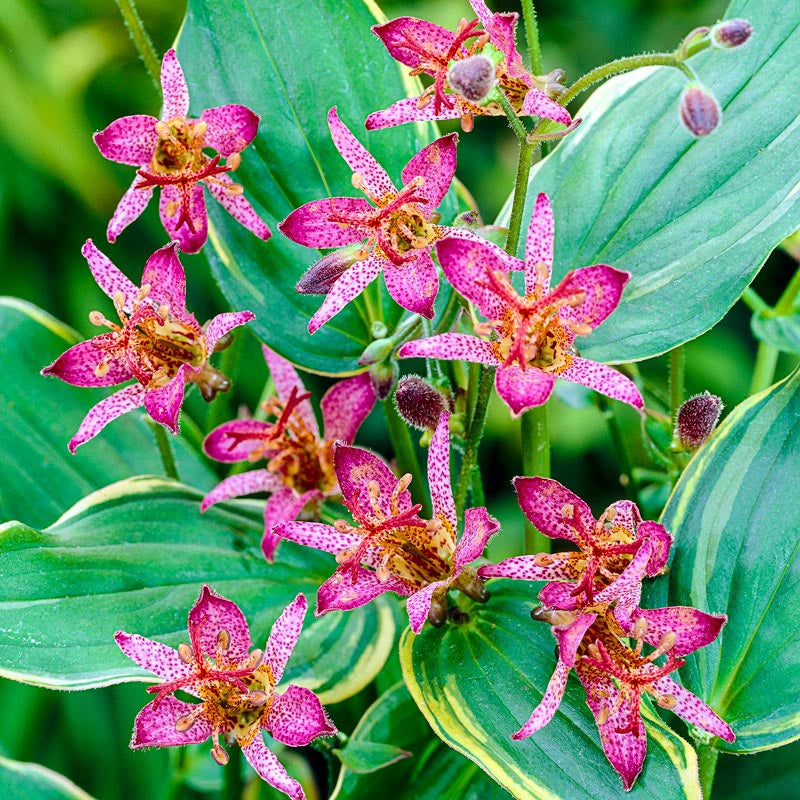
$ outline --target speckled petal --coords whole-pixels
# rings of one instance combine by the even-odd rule
[[[578,553],[569,553],[570,559],[569,564],[575,568],[575,574],[570,578],[570,582],[563,582],[563,578],[548,583],[539,591],[538,598],[545,608],[570,611],[577,611],[584,597],[579,598],[573,593],[576,581],[583,577],[585,570],[585,558],[581,558]]]
[[[638,507],[635,503],[629,500],[622,500],[613,502],[606,510],[606,515],[610,512],[612,516],[607,516],[607,519],[611,520],[613,515],[613,526],[621,528],[629,532],[634,539],[642,537],[637,535],[637,529],[642,520]]]
[[[306,393],[306,389],[298,373],[291,363],[263,344],[262,351],[279,399],[283,403],[287,403],[294,390],[298,396]],[[297,404],[296,411],[310,432],[319,440],[319,430],[317,420],[309,398]]]
[[[255,319],[255,315],[249,311],[240,311],[238,312],[228,312],[217,315],[210,321],[205,331],[206,348],[208,353],[212,353],[217,342],[220,338],[236,327],[243,325]]]
[[[170,682],[186,676],[192,671],[191,667],[180,658],[176,650],[168,646],[136,634],[129,634],[119,630],[114,635],[114,639],[124,654],[145,670],[152,672],[166,682]]]
[[[451,482],[449,436],[449,430],[448,426],[450,414],[445,412],[440,415],[438,423],[429,446],[427,462],[427,472],[434,515],[440,516],[448,523],[454,532],[458,525]]]
[[[121,232],[131,223],[141,215],[151,199],[154,190],[152,186],[140,189],[135,187],[142,181],[138,173],[129,188],[121,198],[107,227],[107,239],[110,243],[114,243]]]
[[[145,391],[145,409],[154,420],[167,427],[173,434],[177,434],[179,430],[179,412],[184,398],[186,365],[182,364],[174,378],[164,386],[158,389]]]
[[[430,55],[445,56],[455,39],[454,33],[434,23],[411,17],[400,17],[381,25],[372,26],[373,33],[380,38],[393,58],[413,69],[430,61]],[[420,45],[420,49],[408,46],[409,38]]]
[[[289,685],[284,693],[276,698],[268,713],[266,728],[276,740],[292,747],[306,746],[317,737],[335,735],[338,731],[329,718],[319,699],[311,690],[294,685]]]
[[[368,131],[394,127],[408,122],[453,119],[460,117],[459,109],[455,103],[451,108],[443,106],[438,114],[435,110],[435,103],[430,102],[421,109],[417,105],[419,97],[412,97],[403,99],[382,110],[371,113],[365,121],[365,127]]]
[[[235,665],[246,659],[252,646],[248,626],[244,615],[235,603],[218,595],[207,584],[202,587],[200,596],[188,614],[188,626],[193,645],[199,648],[203,655],[214,658],[220,648],[218,635],[224,630],[228,633],[229,647],[222,652],[225,661]]]
[[[570,669],[563,662],[559,660],[540,703],[534,709],[530,717],[520,730],[512,734],[511,739],[520,740],[528,737],[549,723],[557,710],[563,697]]]
[[[291,240],[307,247],[318,248],[335,248],[354,244],[361,241],[369,234],[371,221],[377,211],[365,198],[335,197],[311,201],[294,210],[278,225],[278,229]],[[330,217],[348,220],[348,222],[331,221]]]
[[[461,538],[457,544],[454,556],[454,563],[456,568],[460,568],[480,557],[490,537],[500,530],[500,523],[492,517],[484,507],[474,507],[466,510],[464,514],[464,531]]]
[[[517,12],[503,13],[493,13],[482,0],[470,0],[470,4],[484,28],[490,35],[492,43],[505,54],[509,75],[518,76],[525,72],[521,57],[516,48],[515,37],[518,16]]]
[[[123,304],[125,311],[129,313],[132,309],[134,300],[138,292],[137,287],[113,264],[109,258],[97,249],[90,238],[83,246],[81,252],[88,264],[95,280],[102,291],[112,300],[118,292],[122,293],[124,300]]]
[[[275,552],[282,538],[273,532],[273,528],[281,523],[294,520],[309,502],[323,500],[323,494],[318,490],[310,490],[299,495],[291,487],[282,487],[272,494],[266,503],[264,511],[264,532],[261,543],[262,552],[269,563],[274,562]]]
[[[162,223],[170,237],[178,241],[182,252],[190,254],[200,252],[207,238],[207,229],[208,223],[203,186],[201,182],[190,187],[189,213],[194,227],[193,232],[184,221],[179,227],[181,195],[179,189],[174,185],[162,186],[159,210]]]
[[[554,248],[554,221],[552,208],[548,196],[544,193],[539,193],[534,206],[527,235],[525,257],[525,290],[527,294],[545,295],[549,290],[552,269]]]
[[[525,555],[511,557],[497,564],[491,564],[483,566],[478,570],[478,577],[485,579],[492,577],[503,577],[521,580],[536,581],[573,581],[579,578],[586,558],[580,553],[559,552],[551,554]]]
[[[343,572],[340,568],[327,580],[319,588],[317,598],[316,616],[320,616],[330,611],[337,610],[350,610],[364,605],[385,592],[394,592],[401,595],[411,594],[412,590],[404,583],[398,579],[390,577],[388,581],[380,581],[375,572],[359,566],[357,571],[356,582],[352,581],[350,568]]]
[[[574,356],[571,365],[557,376],[558,377],[587,387],[607,396],[628,404],[638,410],[644,409],[644,401],[638,389],[633,381],[607,365]]]
[[[426,217],[437,208],[449,189],[456,170],[456,155],[458,134],[454,133],[438,139],[418,152],[403,169],[401,176],[403,185],[407,186],[415,177],[422,177],[425,181],[416,193],[427,198],[429,203],[419,204]]]
[[[118,163],[141,167],[149,164],[157,147],[159,139],[155,127],[159,120],[149,115],[133,115],[117,119],[101,131],[94,134],[93,139],[100,152],[105,158]]]
[[[523,99],[522,114],[540,117],[558,122],[568,127],[572,123],[572,119],[568,111],[562,106],[550,98],[541,90],[534,88],[530,88]]]
[[[367,196],[374,201],[381,201],[388,195],[396,192],[394,185],[385,170],[370,154],[338,117],[337,110],[335,106],[328,111],[328,123],[334,144],[342,157],[354,173],[361,175]]]
[[[82,422],[78,430],[68,444],[69,450],[74,454],[77,448],[95,436],[111,421],[121,415],[143,405],[145,401],[145,389],[137,383],[130,386],[126,386],[98,403],[90,410]]]
[[[305,597],[301,592],[284,610],[272,626],[265,648],[264,661],[269,666],[276,685],[280,683],[285,667],[300,635],[307,610],[307,602]]]
[[[652,557],[648,564],[646,573],[649,577],[653,577],[663,572],[666,566],[673,538],[661,524],[651,521],[643,521],[638,525],[636,533],[638,538],[648,538],[652,546]]]
[[[236,419],[222,424],[209,433],[203,443],[203,449],[206,455],[215,460],[225,463],[231,463],[246,460],[252,451],[263,444],[265,436],[271,431],[272,426],[263,421],[251,419]]]
[[[390,261],[384,262],[384,279],[390,295],[400,306],[413,313],[417,313],[428,319],[432,319],[434,315],[434,304],[438,291],[438,275],[434,264],[428,251],[419,251],[415,259],[410,259],[401,265],[396,265]]]
[[[438,581],[431,583],[416,591],[408,597],[407,604],[407,610],[410,627],[413,633],[418,634],[423,628],[428,616],[430,609],[433,595],[436,590],[443,587],[446,588],[457,575],[454,573],[453,578]]]
[[[629,613],[632,600],[638,601],[641,591],[641,583],[646,573],[646,568],[652,553],[650,542],[646,539],[641,545],[634,556],[619,576],[609,585],[596,594],[595,598],[598,603],[609,603],[617,600],[617,609]]]
[[[719,634],[722,627],[727,621],[726,615],[715,615],[706,613],[694,608],[685,606],[676,606],[650,609],[634,609],[629,622],[625,629],[627,633],[632,633],[633,627],[637,620],[642,619],[648,624],[643,639],[654,647],[658,647],[665,635],[674,633],[676,637],[674,646],[671,651],[676,657],[682,657],[713,642]]]
[[[163,95],[162,119],[169,121],[173,119],[186,117],[189,111],[189,94],[183,71],[176,56],[174,49],[170,49],[165,54],[162,60],[160,77]]]
[[[204,136],[204,145],[220,153],[224,158],[228,158],[231,154],[240,152],[252,142],[257,134],[259,122],[259,116],[245,106],[237,104],[230,104],[204,110],[201,115],[201,120],[209,125]]]
[[[308,326],[309,333],[313,333],[326,323],[364,290],[379,274],[383,266],[387,263],[386,259],[376,255],[372,255],[364,260],[357,261],[342,274],[333,285],[319,309],[312,317]]]
[[[54,376],[72,385],[87,387],[102,387],[114,385],[131,379],[134,377],[123,358],[109,358],[106,362],[109,370],[99,378],[95,371],[98,366],[109,354],[95,345],[95,338],[74,345],[66,351],[50,365],[41,370],[43,376]]]
[[[249,201],[242,194],[231,194],[226,189],[235,183],[228,174],[223,173],[214,176],[215,183],[207,180],[205,184],[211,194],[225,209],[232,217],[264,242],[272,236],[270,229],[259,216]]]
[[[516,477],[513,481],[521,509],[531,523],[540,531],[551,538],[565,539],[577,544],[579,539],[576,531],[581,535],[592,534],[596,523],[589,507],[584,501],[556,480],[538,477]]]
[[[403,345],[398,351],[398,356],[402,358],[415,357],[474,362],[492,365],[497,365],[497,359],[491,347],[491,343],[474,336],[458,333],[446,333],[423,339],[414,340]]]
[[[631,277],[630,273],[601,264],[570,271],[553,292],[565,289],[569,292],[584,291],[586,295],[585,300],[575,307],[567,307],[560,310],[559,315],[560,319],[568,319],[596,329],[618,306],[625,286]]]
[[[555,377],[540,370],[535,367],[529,366],[523,371],[515,364],[499,368],[495,376],[495,382],[497,393],[510,409],[513,417],[517,417],[526,409],[543,405],[547,400],[552,392],[555,381]]]
[[[736,737],[730,726],[723,720],[705,703],[692,693],[670,678],[666,676],[651,684],[659,695],[670,695],[677,700],[676,706],[670,706],[670,710],[691,724],[725,740],[730,743],[734,742]]]
[[[352,443],[358,429],[373,409],[377,398],[368,372],[364,372],[351,378],[337,382],[326,392],[320,403],[324,425],[324,437],[326,441],[340,440],[348,444]]]
[[[251,743],[242,748],[242,752],[249,763],[262,779],[277,790],[287,795],[292,800],[305,800],[305,795],[301,786],[298,782],[289,776],[274,754],[266,746],[261,735],[257,734]]]
[[[264,469],[259,470],[252,470],[231,476],[223,480],[210,492],[204,497],[200,509],[202,513],[215,504],[232,498],[259,492],[274,492],[283,487],[280,477]]]
[[[168,694],[156,707],[154,701],[146,705],[136,717],[133,734],[130,744],[131,749],[150,747],[178,746],[201,743],[212,735],[213,729],[208,719],[201,713],[188,730],[180,732],[175,728],[177,720],[197,711],[198,705],[181,701]]]
[[[587,631],[598,617],[598,613],[586,613],[578,615],[572,623],[566,626],[552,626],[552,632],[558,643],[559,660],[571,669],[575,662],[578,650]]]
[[[362,537],[356,533],[341,533],[332,526],[324,523],[290,521],[278,525],[273,528],[273,532],[281,538],[289,540],[299,544],[334,554],[338,554],[355,546],[361,541]]]
[[[142,286],[149,285],[150,289],[148,297],[157,307],[165,303],[172,311],[180,309],[185,312],[186,308],[186,280],[185,273],[177,254],[177,243],[173,242],[154,252],[147,260],[142,277]]]

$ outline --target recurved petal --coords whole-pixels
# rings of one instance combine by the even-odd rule
[[[612,522],[614,528],[619,527],[626,531],[630,532],[634,539],[641,538],[637,533],[638,527],[642,520],[638,507],[634,502],[627,500],[620,500],[611,504],[605,513],[607,521]]]
[[[220,596],[206,584],[202,587],[200,595],[188,616],[188,626],[193,646],[199,649],[202,654],[213,659],[221,648],[221,639],[227,639],[228,647],[221,652],[228,663],[237,664],[245,660],[252,646],[248,626],[244,615],[235,603]],[[223,631],[227,632],[227,637],[219,635]]]
[[[94,134],[93,139],[101,154],[106,158],[115,162],[140,167],[149,164],[155,152],[159,138],[155,128],[159,120],[148,115],[133,115],[117,119],[101,131]]]
[[[181,251],[190,254],[199,252],[205,243],[207,236],[207,228],[208,222],[202,183],[196,183],[188,191],[188,213],[192,223],[193,231],[186,222],[182,220],[181,191],[174,185],[166,185],[162,187],[159,210],[162,223],[170,238],[178,240]]]
[[[373,206],[364,198],[335,197],[315,200],[305,204],[291,212],[278,226],[279,230],[291,240],[307,247],[318,248],[336,248],[358,243],[369,234],[371,220],[375,213]]]
[[[548,196],[544,193],[539,193],[534,206],[527,234],[525,257],[525,290],[527,294],[546,295],[549,289],[552,269],[554,248],[554,220],[552,208]]]
[[[245,106],[237,104],[230,104],[204,110],[201,115],[201,120],[207,123],[208,127],[204,136],[204,145],[220,153],[223,157],[228,158],[231,154],[240,152],[252,142],[257,133],[259,122],[259,116]]]
[[[397,265],[388,260],[384,262],[384,279],[390,295],[401,307],[431,320],[434,315],[434,304],[438,291],[438,275],[429,252],[421,249],[414,259],[410,259],[401,265]]]
[[[511,739],[520,740],[528,737],[550,722],[558,708],[563,697],[569,673],[569,667],[559,660],[541,701],[533,711],[530,717],[520,730],[512,734]]]
[[[568,111],[562,106],[550,98],[541,90],[534,88],[530,88],[526,94],[523,102],[522,111],[523,115],[527,115],[536,116],[555,121],[567,126],[572,123],[572,119]]]
[[[368,131],[393,127],[409,122],[451,119],[459,118],[460,113],[456,103],[449,107],[443,104],[439,112],[435,112],[435,102],[430,102],[422,108],[418,108],[419,97],[401,99],[385,109],[371,113],[365,121],[365,127]]]
[[[464,532],[457,544],[454,556],[454,561],[456,568],[463,567],[480,557],[490,537],[500,530],[500,523],[492,517],[484,507],[474,507],[466,510],[464,514]]]
[[[70,348],[51,364],[41,371],[41,375],[57,377],[71,385],[89,387],[109,386],[129,380],[134,377],[123,358],[107,358],[109,352],[101,349],[91,339],[77,344]],[[108,363],[108,371],[97,373],[100,362]]]
[[[415,68],[430,61],[430,56],[445,57],[455,39],[454,33],[440,26],[430,22],[411,17],[401,17],[380,25],[372,26],[373,33],[380,38],[393,58],[411,68]]]
[[[557,376],[558,377],[587,387],[607,396],[624,402],[639,410],[644,409],[644,401],[636,385],[628,378],[607,365],[574,356],[571,365]]]
[[[706,613],[692,607],[677,606],[651,609],[634,609],[630,621],[625,627],[627,633],[632,633],[636,620],[643,619],[647,624],[643,639],[654,647],[658,647],[666,635],[674,634],[676,638],[671,652],[678,657],[684,656],[711,643],[716,639],[727,619],[726,615],[715,615]]]
[[[217,342],[220,338],[236,327],[243,325],[255,319],[255,315],[249,311],[241,311],[237,312],[228,312],[217,315],[211,320],[205,330],[205,335],[206,347],[208,354],[212,353]]]
[[[520,506],[527,518],[536,528],[549,537],[565,539],[576,544],[583,538],[594,533],[595,520],[588,505],[579,497],[556,480],[539,477],[525,477],[517,476],[513,481]]]
[[[401,176],[403,185],[406,186],[417,177],[421,177],[424,181],[417,194],[428,198],[428,203],[420,204],[426,216],[438,207],[450,187],[456,168],[456,155],[458,134],[453,133],[438,139],[418,152],[403,169]]]
[[[553,626],[552,632],[558,642],[559,648],[559,658],[569,669],[574,665],[578,649],[587,631],[599,616],[595,613],[579,614],[571,624],[566,626]]]
[[[499,366],[495,378],[495,383],[498,394],[510,409],[514,417],[518,417],[521,413],[529,408],[542,405],[546,402],[552,392],[555,381],[555,377],[540,370],[535,367],[529,366],[523,371],[517,365],[513,364],[508,366]]]
[[[394,592],[403,596],[410,595],[413,590],[399,579],[390,577],[387,581],[380,581],[375,572],[359,566],[355,582],[351,579],[351,568],[344,570],[340,568],[318,588],[316,616],[335,610],[351,610],[366,604],[384,592]]]
[[[438,423],[430,443],[427,461],[428,480],[434,515],[440,516],[448,522],[454,532],[457,528],[457,519],[451,484],[449,434],[448,424],[450,415],[445,412],[440,415]]]
[[[578,597],[574,593],[575,581],[583,575],[585,568],[585,561],[571,561],[578,568],[571,582],[550,581],[539,591],[538,598],[547,609],[571,611],[576,611],[581,604]],[[579,555],[575,553],[570,553],[574,557]]]
[[[186,282],[185,273],[177,254],[177,243],[173,242],[154,252],[147,260],[142,277],[142,286],[149,285],[150,289],[148,297],[157,307],[165,303],[172,311],[178,310],[186,312]]]
[[[177,373],[164,387],[152,390],[145,390],[144,403],[146,411],[155,421],[167,427],[172,433],[177,435],[179,428],[179,411],[184,398],[185,382],[185,377],[184,373],[187,365],[182,364]]]
[[[582,569],[585,564],[585,558],[582,554],[576,553],[559,552],[551,554],[523,555],[508,558],[497,564],[490,564],[482,566],[478,571],[478,577],[485,579],[492,577],[504,577],[513,579],[533,581],[573,581],[580,577]]]
[[[300,635],[307,610],[307,602],[305,597],[301,592],[284,610],[273,625],[266,643],[264,659],[266,664],[270,667],[275,684],[279,683],[287,663]]]
[[[115,210],[107,227],[107,239],[110,243],[114,243],[119,235],[127,226],[141,215],[152,197],[154,187],[150,186],[142,189],[136,187],[142,181],[138,173],[132,184],[122,197]]]
[[[88,264],[95,280],[102,291],[113,300],[116,293],[122,293],[125,311],[129,313],[132,309],[133,303],[138,291],[137,287],[113,264],[109,258],[97,249],[92,240],[88,239],[82,248],[81,252]]]
[[[210,492],[203,499],[200,509],[202,513],[214,504],[233,498],[258,492],[273,492],[282,488],[283,484],[278,476],[265,469],[253,470],[231,476],[223,480]]]
[[[273,563],[276,549],[282,538],[273,532],[273,528],[281,523],[294,520],[309,502],[323,500],[323,494],[318,490],[310,490],[299,495],[291,487],[282,487],[272,494],[266,503],[264,511],[264,532],[261,544],[262,551],[267,561]]]
[[[178,720],[198,711],[198,705],[181,701],[168,694],[155,706],[156,701],[147,704],[136,717],[133,734],[130,744],[131,749],[159,746],[178,746],[201,743],[212,735],[213,729],[208,719],[200,712],[189,729],[178,732],[176,725]]]
[[[730,726],[723,720],[705,703],[692,693],[667,676],[652,683],[653,688],[659,695],[674,698],[675,704],[670,702],[668,706],[671,711],[693,725],[721,738],[730,743],[734,742],[736,737]]]
[[[603,264],[598,264],[569,272],[553,292],[558,293],[572,294],[583,291],[586,298],[577,306],[563,308],[558,315],[563,319],[568,319],[593,329],[597,327],[617,308],[624,288],[632,274]]]
[[[336,105],[329,110],[328,117],[328,123],[333,141],[340,154],[354,173],[361,176],[366,194],[374,201],[380,201],[388,195],[396,192],[394,185],[386,172],[381,166],[370,154],[338,117]]]
[[[211,194],[225,209],[232,217],[259,238],[264,241],[268,240],[272,235],[268,226],[259,216],[251,204],[242,194],[230,193],[228,187],[233,186],[234,182],[226,172],[214,176],[214,182],[206,181],[206,186]]]
[[[505,13],[493,13],[482,0],[470,0],[470,4],[485,30],[489,33],[492,43],[505,54],[508,70],[512,76],[517,76],[524,72],[524,68],[521,57],[515,47],[515,34],[518,17],[517,12]]]
[[[324,523],[290,521],[276,525],[272,531],[281,538],[289,540],[299,544],[334,554],[338,554],[355,546],[361,541],[361,536],[356,533],[341,533],[332,526]]]
[[[398,356],[402,358],[411,357],[427,358],[431,357],[446,360],[456,360],[496,365],[497,359],[491,347],[491,343],[474,336],[458,333],[445,333],[422,339],[414,340],[403,345],[398,352]]]
[[[263,344],[262,351],[279,399],[283,403],[287,403],[293,392],[297,395],[306,394],[306,389],[298,373],[290,362]],[[314,434],[315,438],[319,439],[319,432],[318,425],[310,399],[306,399],[297,404],[296,411],[310,432]]]
[[[337,728],[328,717],[326,712],[319,699],[311,690],[294,685],[289,685],[284,693],[276,698],[270,709],[266,722],[266,728],[276,740],[293,747],[305,746],[319,736],[329,736],[337,734]]]
[[[649,541],[644,541],[622,573],[609,585],[598,593],[595,598],[598,603],[609,603],[617,599],[617,608],[626,616],[630,611],[630,604],[640,598],[641,592],[641,583],[646,573],[647,566],[652,554],[652,549]]]
[[[447,579],[431,583],[416,591],[408,597],[407,604],[407,610],[411,631],[417,634],[421,631],[429,614],[433,595],[436,590],[443,587],[447,589],[452,579]]]
[[[222,424],[209,433],[203,443],[203,450],[210,458],[225,463],[231,463],[248,459],[251,452],[256,448],[264,444],[265,438],[273,427],[264,421],[249,419],[236,419]]]
[[[358,429],[374,407],[376,396],[368,371],[338,382],[331,387],[322,398],[320,405],[323,417],[325,441],[340,440],[348,444],[352,443]]]
[[[661,524],[651,521],[643,521],[637,527],[637,538],[649,538],[652,548],[652,555],[647,567],[647,575],[653,577],[661,573],[666,566],[673,538]]]
[[[242,747],[242,752],[247,760],[260,777],[277,790],[284,793],[292,800],[305,800],[305,795],[302,788],[298,782],[289,776],[274,754],[266,746],[261,735],[257,734],[250,744]]]
[[[176,118],[183,118],[187,116],[189,109],[189,94],[183,71],[177,59],[174,49],[170,49],[165,54],[162,60],[160,77],[163,95],[162,119],[169,121]]]
[[[69,450],[74,454],[77,448],[95,436],[110,422],[117,417],[125,413],[143,405],[145,401],[145,389],[137,383],[123,388],[96,404],[88,413],[80,425],[78,430],[68,444]]]
[[[170,682],[183,677],[191,672],[192,668],[181,659],[176,650],[168,646],[136,634],[129,634],[119,630],[113,637],[123,653],[141,667],[153,673],[166,682]]]

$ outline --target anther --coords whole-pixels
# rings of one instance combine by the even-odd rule
[[[155,125],[155,130],[159,137],[163,139],[171,137],[171,132],[170,128],[168,124],[162,121],[158,121]]]
[[[104,360],[97,365],[94,370],[94,375],[98,378],[103,378],[109,371],[110,367],[110,363]]]
[[[211,749],[211,757],[221,766],[226,766],[229,760],[229,755],[221,745],[215,744]]]
[[[560,514],[564,518],[570,518],[574,517],[575,508],[574,504],[568,503],[562,506]]]
[[[343,519],[336,519],[333,524],[335,530],[340,533],[347,533],[352,531],[352,527]]]
[[[253,670],[258,668],[263,660],[264,652],[261,648],[256,648],[251,651],[247,660],[245,663],[245,668]]]
[[[202,137],[206,132],[208,128],[208,123],[202,120],[194,124],[193,128],[193,132],[196,137]]]
[[[163,320],[167,320],[170,314],[169,307],[167,304],[162,304],[158,306],[157,312],[159,317]]]
[[[376,567],[376,575],[378,579],[381,583],[386,583],[391,576],[391,572],[388,566],[384,560]]]
[[[90,312],[88,316],[90,322],[94,325],[101,326],[105,326],[108,322],[102,313],[95,310]]]
[[[371,479],[368,483],[367,487],[370,498],[376,501],[380,495],[380,487],[377,481]]]
[[[656,701],[659,706],[663,708],[670,709],[675,708],[678,702],[677,698],[673,695],[665,694],[667,695],[661,695],[656,697]]]
[[[191,729],[196,720],[193,712],[177,719],[175,722],[175,730],[179,733],[183,733]]]
[[[177,201],[168,201],[165,206],[164,212],[166,217],[170,218],[174,217],[177,213],[179,209],[180,205]]]
[[[462,114],[460,119],[462,131],[465,133],[470,133],[474,128],[474,117],[471,111],[464,111]]]
[[[640,640],[644,639],[647,633],[648,628],[648,624],[645,618],[640,617],[636,621],[633,628],[633,635],[635,639]]]
[[[152,288],[150,283],[146,284],[143,284],[137,293],[136,298],[137,303],[142,301],[147,298],[150,293]]]
[[[229,649],[231,641],[230,633],[224,629],[220,629],[216,637],[217,645],[224,651]]]
[[[566,326],[574,333],[579,336],[588,336],[592,331],[592,327],[588,324],[570,320],[566,321]]]
[[[409,473],[405,473],[399,480],[395,491],[399,494],[401,492],[406,490],[410,484],[412,480],[412,475]]]
[[[270,697],[264,690],[252,690],[245,696],[249,704],[254,707],[259,707],[264,705]]]
[[[549,566],[553,564],[553,559],[547,554],[543,553],[539,553],[534,556],[534,565],[541,567],[545,567]]]
[[[604,706],[600,708],[597,714],[596,720],[598,725],[602,725],[606,723],[611,716],[611,712],[608,706]]]
[[[113,301],[115,308],[120,309],[124,308],[125,301],[125,297],[123,291],[116,291],[113,296]]]
[[[242,185],[233,183],[225,186],[225,191],[228,196],[242,196],[244,193],[244,189]]]
[[[236,170],[240,166],[241,162],[241,156],[239,152],[234,152],[226,158],[226,165],[231,171]]]
[[[426,522],[426,531],[430,534],[434,534],[443,527],[443,523],[439,517],[434,518]]]
[[[599,648],[596,644],[592,643],[588,645],[587,650],[588,655],[594,660],[599,661],[601,660],[601,653]]]
[[[178,645],[177,650],[179,657],[184,663],[189,664],[193,663],[194,657],[192,649],[187,643],[182,643]]]
[[[351,182],[354,188],[361,190],[365,189],[365,182],[363,177],[360,173],[356,172],[352,174]]]

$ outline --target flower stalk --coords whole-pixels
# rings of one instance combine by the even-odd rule
[[[165,428],[151,419],[148,419],[155,436],[156,442],[164,468],[165,474],[170,478],[177,481],[180,480],[170,443],[167,436]]]
[[[413,477],[409,487],[415,503],[420,503],[422,507],[421,512],[423,518],[429,518],[431,514],[430,504],[427,495],[424,490],[425,482],[410,433],[410,429],[398,414],[393,399],[390,397],[382,401],[389,436],[398,465],[401,474],[409,474]]]
[[[698,758],[698,767],[701,790],[703,797],[711,797],[711,792],[714,780],[719,753],[719,751],[706,743],[696,739],[695,746]]]
[[[529,48],[529,53],[531,66],[531,70],[534,75],[542,75],[543,69],[538,30],[538,25],[535,8],[532,0],[522,0],[522,7],[523,17]]]
[[[550,478],[550,459],[548,407],[546,403],[540,406],[532,408],[523,413],[520,419],[520,431],[522,450],[523,475]],[[551,540],[539,531],[530,521],[526,520],[525,529],[525,553],[550,552]]]
[[[151,40],[145,29],[135,5],[134,0],[115,0],[131,38],[140,56],[158,91],[160,91],[160,63]]]

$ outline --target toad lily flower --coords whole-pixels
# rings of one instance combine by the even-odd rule
[[[319,505],[322,499],[341,494],[333,467],[333,445],[335,441],[352,442],[358,429],[373,407],[376,400],[368,372],[334,384],[320,401],[325,430],[321,437],[308,394],[293,365],[263,345],[263,351],[278,394],[267,401],[265,411],[276,420],[272,422],[250,419],[233,420],[218,427],[206,437],[203,447],[208,456],[222,462],[267,460],[266,468],[238,474],[225,479],[202,500],[201,512],[220,501],[257,492],[271,492],[264,513],[265,526],[262,549],[268,561],[272,561],[280,539],[271,532],[278,523],[295,519],[309,503]]]
[[[188,118],[189,94],[183,72],[173,49],[164,55],[161,72],[163,102],[162,119],[141,115],[121,117],[93,137],[103,157],[113,161],[138,167],[136,179],[121,200],[108,225],[107,238],[113,243],[120,232],[141,215],[148,203],[156,186],[161,187],[160,213],[162,222],[170,237],[179,241],[182,252],[197,253],[207,239],[207,217],[203,187],[239,222],[264,241],[271,236],[270,230],[243,196],[242,186],[233,182],[227,173],[235,169],[241,161],[240,153],[254,140],[260,118],[244,105],[231,104],[204,110],[199,119]],[[203,152],[206,147],[219,153],[211,158]]]
[[[109,321],[97,310],[88,315],[92,323],[111,330],[71,347],[52,364],[42,370],[42,375],[53,375],[75,386],[107,387],[133,379],[137,382],[120,390],[92,407],[68,445],[71,452],[99,433],[111,420],[140,406],[157,422],[177,433],[179,412],[187,381],[198,384],[205,399],[212,400],[217,391],[228,391],[231,382],[207,363],[219,339],[233,328],[255,319],[250,311],[219,314],[203,329],[185,306],[185,274],[177,255],[177,244],[173,243],[156,251],[145,264],[141,288],[136,287],[89,239],[81,250],[99,286],[114,304],[120,322]]]
[[[430,254],[434,242],[452,230],[434,223],[439,218],[435,211],[448,190],[456,168],[456,135],[452,134],[436,140],[412,158],[401,172],[403,188],[398,191],[385,171],[339,119],[334,106],[327,115],[333,141],[339,152],[353,171],[353,185],[364,192],[366,198],[337,197],[310,202],[292,212],[278,227],[289,239],[307,247],[320,248],[344,248],[366,240],[329,290],[321,308],[313,315],[308,327],[310,333],[314,333],[365,289],[382,270],[389,293],[402,307],[431,319],[438,287],[438,276]]]
[[[288,775],[276,757],[265,745],[259,730],[267,730],[274,739],[293,747],[305,746],[318,736],[329,736],[338,733],[316,695],[307,689],[291,684],[280,694],[275,691],[300,634],[307,607],[305,597],[301,594],[285,609],[273,626],[264,650],[253,649],[246,619],[236,604],[218,595],[205,584],[188,618],[189,644],[183,643],[176,650],[138,635],[118,631],[115,640],[124,653],[141,667],[157,675],[164,682],[147,688],[156,698],[137,715],[130,745],[133,749],[197,744],[212,738],[211,755],[218,764],[225,765],[230,757],[219,741],[221,736],[229,744],[238,744],[249,763],[265,781],[294,800],[302,800],[305,796],[300,784]],[[184,702],[173,695],[177,689],[201,699],[199,703]]]
[[[548,91],[556,95],[562,93],[563,72],[559,70],[546,76],[536,77],[527,72],[514,42],[518,13],[492,13],[482,0],[469,0],[478,18],[471,21],[462,20],[455,33],[427,21],[409,17],[402,17],[372,28],[393,58],[411,68],[411,75],[428,74],[434,81],[420,96],[398,101],[388,108],[369,115],[365,124],[368,130],[391,127],[411,121],[460,118],[463,131],[471,131],[475,115],[504,115],[493,93],[502,91],[519,114],[539,116],[570,126],[571,118],[566,109],[548,96]]]
[[[355,526],[339,519],[334,526],[311,522],[288,522],[275,527],[275,533],[283,538],[336,554],[339,566],[333,576],[320,587],[316,614],[320,615],[334,609],[349,610],[367,603],[383,592],[391,591],[408,598],[407,607],[411,628],[417,634],[422,628],[427,617],[436,626],[444,623],[447,611],[446,595],[449,588],[457,588],[478,600],[486,600],[488,595],[468,565],[480,556],[489,538],[500,526],[483,507],[465,511],[465,531],[456,544],[457,521],[450,482],[448,416],[445,412],[441,417],[429,449],[428,472],[434,511],[434,518],[427,522],[418,516],[420,506],[412,504],[408,486],[412,477],[406,474],[399,481],[382,460],[367,450],[339,444],[334,449],[334,464],[345,504],[354,517]]]
[[[451,236],[437,243],[437,253],[446,277],[489,321],[475,324],[476,333],[496,335],[492,340],[452,332],[406,343],[397,353],[402,357],[430,357],[447,360],[461,360],[499,366],[495,380],[496,390],[516,417],[526,409],[546,403],[557,377],[586,386],[641,410],[644,402],[634,383],[611,367],[579,357],[574,345],[575,337],[586,335],[603,322],[617,306],[630,274],[602,264],[571,270],[556,288],[550,289],[554,239],[553,213],[547,195],[539,194],[529,225],[524,263],[487,241]],[[511,284],[509,270],[524,269],[526,295],[520,296]]]

